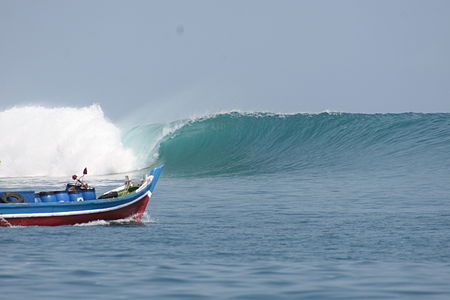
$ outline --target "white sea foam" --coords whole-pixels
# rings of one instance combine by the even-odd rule
[[[137,163],[132,150],[125,148],[121,141],[121,131],[112,123],[106,119],[100,106],[92,105],[87,107],[77,108],[66,107],[52,108],[37,106],[16,107],[0,112],[0,177],[21,176],[56,176],[77,173],[87,166],[90,174],[106,174],[118,172],[123,172],[135,169]]]
[[[139,222],[136,221],[136,217],[135,215],[124,219],[105,221],[107,220],[100,220],[92,221],[87,223],[75,224],[75,226],[83,227],[96,226],[117,226],[124,225],[122,226],[131,225],[146,225],[157,222],[157,220],[152,218],[147,212],[144,212],[144,215],[142,216],[142,220]]]

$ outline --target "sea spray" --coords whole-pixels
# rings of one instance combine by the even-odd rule
[[[125,148],[121,141],[121,131],[112,123],[106,119],[100,106],[94,105],[88,107],[76,108],[63,107],[53,108],[34,106],[16,107],[0,112],[0,158],[2,162],[0,166],[0,177],[23,176],[36,176],[41,175],[54,176],[72,174],[88,167],[90,174],[105,174],[126,171],[135,169],[137,163],[131,149]]]

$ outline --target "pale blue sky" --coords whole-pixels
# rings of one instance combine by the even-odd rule
[[[319,112],[325,110],[353,112],[450,112],[450,1],[426,0],[282,1],[84,1],[0,0],[0,110],[16,104],[40,104],[81,106],[99,102],[108,117],[115,119],[144,113],[153,118],[176,118],[187,115],[229,110],[288,112]]]

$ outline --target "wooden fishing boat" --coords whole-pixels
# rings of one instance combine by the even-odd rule
[[[97,198],[95,194],[95,189],[89,187],[77,179],[80,184],[67,185],[66,191],[47,192],[21,191],[0,193],[0,226],[50,226],[82,224],[100,220],[106,221],[127,219],[140,223],[164,166],[152,169],[138,184],[128,180],[123,186],[105,193]]]

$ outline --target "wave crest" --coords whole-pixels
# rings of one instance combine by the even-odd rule
[[[149,163],[156,162],[166,164],[166,173],[178,176],[227,174],[252,174],[285,171],[323,170],[340,169],[365,170],[377,168],[384,169],[406,167],[413,165],[424,167],[438,165],[439,160],[450,158],[447,150],[450,145],[450,114],[361,114],[341,113],[295,114],[250,113],[230,112],[201,117],[191,120],[175,122],[167,125],[153,125],[141,126],[133,131],[142,133],[134,136],[134,140],[147,146],[134,147],[135,151],[148,158]],[[148,143],[147,137],[158,135],[158,137],[149,139],[153,143]]]

